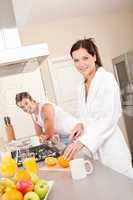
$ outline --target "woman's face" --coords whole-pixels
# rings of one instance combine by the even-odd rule
[[[74,63],[78,71],[82,74],[85,79],[89,78],[89,77],[92,73],[96,71],[95,60],[96,62],[96,57],[95,55],[93,56],[87,52],[88,51],[84,48],[80,48],[80,49],[73,51],[72,56]]]
[[[23,111],[28,113],[31,114],[35,113],[35,112],[37,108],[37,104],[33,101],[27,98],[23,98],[21,102],[17,102],[19,103],[17,104]]]

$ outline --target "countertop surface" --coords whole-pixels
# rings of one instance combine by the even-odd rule
[[[100,163],[98,162],[94,162],[94,172],[90,175],[83,179],[74,181],[71,176],[71,174],[69,170],[63,171],[59,171],[47,170],[49,171],[43,170],[38,170],[38,172],[39,176],[45,179],[49,180],[53,180],[55,181],[52,189],[49,195],[48,200],[101,200],[133,200],[133,180],[130,179],[104,166]]]

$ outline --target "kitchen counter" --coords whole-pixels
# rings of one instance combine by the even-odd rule
[[[95,161],[94,166],[94,172],[90,175],[86,176],[88,177],[81,180],[75,181],[71,178],[71,176],[70,171],[50,171],[39,170],[39,176],[46,179],[55,181],[54,185],[49,195],[49,196],[48,200],[105,200],[119,200],[117,199],[124,200],[133,200],[133,180],[130,179],[104,166],[100,163]]]

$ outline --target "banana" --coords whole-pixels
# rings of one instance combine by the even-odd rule
[[[15,183],[11,180],[8,178],[2,178],[1,181],[2,181],[4,186],[10,188],[15,188]]]
[[[0,180],[0,198],[4,192],[6,187],[4,186],[6,185],[4,185],[2,180]]]

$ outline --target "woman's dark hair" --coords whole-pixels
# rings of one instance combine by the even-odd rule
[[[96,62],[95,62],[97,67],[101,67],[102,65],[101,59],[99,53],[98,48],[94,42],[94,39],[92,38],[88,38],[90,39],[85,39],[79,40],[75,43],[73,45],[70,51],[70,54],[73,59],[72,53],[77,50],[81,48],[83,48],[87,50],[87,52],[93,56],[95,55],[96,57]]]
[[[16,94],[16,99],[15,97],[16,103],[17,106],[18,104],[18,102],[20,102],[24,99],[22,98],[27,98],[32,101],[34,101],[30,94],[27,92],[23,92]]]

